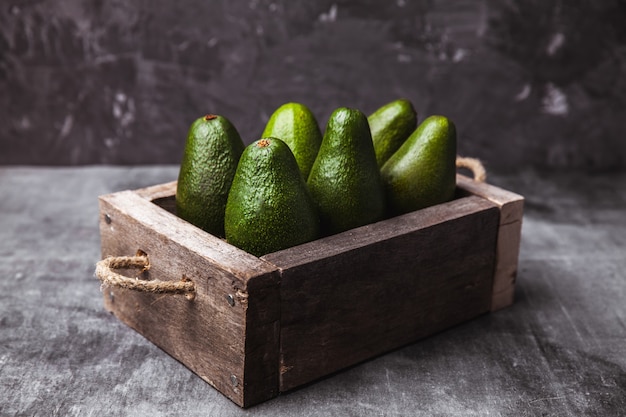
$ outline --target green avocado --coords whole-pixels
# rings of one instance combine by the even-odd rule
[[[386,192],[387,202],[391,215],[396,215],[416,210],[448,201],[454,197],[456,182],[456,168],[455,164],[457,148],[456,129],[453,122],[444,116],[435,115],[426,118],[383,166],[381,172]]]
[[[368,123],[367,118],[360,110],[342,107],[335,110],[330,116],[320,148],[307,182],[320,216],[323,234],[334,234],[383,219],[385,212],[385,196]]]
[[[389,158],[402,144],[417,127],[417,114],[411,102],[406,99],[398,99],[384,105],[371,114],[368,118],[378,166],[381,167]]]
[[[288,145],[295,157],[302,175],[305,180],[307,179],[322,141],[322,135],[317,121],[313,114],[305,105],[298,103],[291,102],[282,105],[272,114],[261,137],[265,138],[272,137],[281,139]]]
[[[239,159],[245,147],[239,134],[234,126],[223,116],[209,114],[195,120],[189,129],[178,177],[176,196],[176,208],[178,216],[210,233],[220,237],[224,237],[224,214],[229,191]]]
[[[301,175],[295,157],[286,143],[276,138],[263,138],[247,146],[240,159],[228,197],[225,214],[226,241],[256,256],[260,256],[319,238],[319,219],[306,185]]]

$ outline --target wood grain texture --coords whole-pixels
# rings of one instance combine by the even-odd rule
[[[352,230],[264,257],[281,269],[281,285],[280,390],[285,391],[444,329],[488,311],[490,305],[499,212],[495,205],[482,198],[471,196]]]
[[[504,225],[512,222],[521,221],[523,214],[523,209],[524,197],[518,194],[495,186],[485,182],[481,183],[461,174],[456,175],[457,186],[467,194],[476,195],[487,199],[498,205],[501,211],[500,224]]]
[[[458,173],[457,178],[457,185],[462,194],[480,196],[496,204],[500,210],[500,221],[498,235],[496,255],[496,265],[493,283],[493,293],[491,311],[495,311],[512,305],[514,301],[515,283],[517,275],[524,205],[524,198],[520,195],[487,183],[481,183]]]
[[[131,191],[127,191],[100,197],[100,224],[102,256],[125,255],[141,250],[148,254],[151,266],[144,279],[179,280],[183,275],[196,284],[196,297],[192,302],[180,296],[158,296],[112,288],[107,289],[104,296],[105,306],[123,321],[184,364],[241,407],[276,395],[277,391],[277,361],[279,310],[277,300],[278,273],[272,265],[235,248],[180,219],[149,201],[149,191],[142,196]],[[249,399],[246,393],[254,393]]]
[[[174,198],[176,193],[177,181],[170,181],[170,182],[159,184],[154,185],[135,190],[133,192],[142,197],[150,201],[153,201],[166,198]]]

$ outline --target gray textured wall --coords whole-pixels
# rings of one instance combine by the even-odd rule
[[[331,111],[338,106],[355,106],[368,113],[386,102],[401,96],[412,100],[422,118],[435,112],[450,116],[458,125],[460,153],[482,158],[493,170],[518,170],[530,166],[580,169],[593,171],[623,169],[626,165],[626,2],[622,0],[583,1],[497,0],[292,1],[108,0],[1,1],[0,16],[0,164],[137,164],[178,163],[189,123],[207,111],[228,116],[248,143],[258,138],[270,113],[285,101],[299,101],[311,107],[323,127]]]

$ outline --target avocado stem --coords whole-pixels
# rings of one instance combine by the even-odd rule
[[[262,139],[257,142],[257,147],[262,148],[267,147],[270,145],[271,141],[268,139]]]
[[[206,121],[216,119],[218,116],[211,114],[206,114],[204,117],[204,118]]]

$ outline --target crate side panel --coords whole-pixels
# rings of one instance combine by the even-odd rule
[[[124,192],[100,198],[100,226],[103,256],[133,255],[138,249],[146,252],[150,260],[150,270],[142,275],[141,279],[179,280],[184,276],[194,281],[197,289],[193,302],[180,295],[154,295],[107,287],[104,293],[105,306],[121,320],[185,365],[237,404],[244,406],[246,339],[248,299],[247,284],[255,279],[276,283],[278,273],[263,262],[259,271],[224,266],[210,256],[214,251],[203,247],[214,244],[215,239],[206,239],[187,223],[166,212],[147,200],[131,192]]]
[[[495,208],[495,204],[481,197],[473,196],[465,196],[446,203],[398,216],[329,236],[297,246],[262,256],[261,258],[277,266],[282,269],[286,269],[320,260],[324,260],[345,252],[362,248],[374,243],[380,242],[435,225],[460,218],[481,210]]]
[[[517,194],[486,183],[480,183],[462,175],[457,175],[457,184],[460,190],[467,195],[473,195],[482,197],[496,204],[501,209],[500,224],[498,235],[498,244],[496,258],[496,269],[494,275],[494,280],[491,311],[496,311],[513,304],[521,238],[521,230],[523,218],[524,198]]]
[[[281,369],[280,390],[286,391],[346,367],[427,336],[489,311],[494,266],[496,234],[500,213],[493,204],[473,197],[427,211],[388,220],[376,226],[396,231],[377,241],[368,241],[381,233],[373,233],[359,246],[342,251],[353,244],[336,238],[322,243],[330,256],[303,263],[299,260],[283,268],[281,280]],[[447,222],[442,212],[456,213]],[[348,234],[344,238],[359,241],[358,237]],[[393,222],[399,222],[403,227],[395,228]],[[281,267],[280,259],[272,260]],[[290,264],[287,258],[282,266]]]
[[[518,262],[521,239],[521,232],[522,222],[518,221],[499,226],[496,259],[496,267],[494,275],[494,281],[491,311],[495,311],[513,305],[518,266]]]
[[[245,388],[243,406],[248,407],[277,396],[279,392],[279,348],[280,326],[280,296],[278,279],[268,283],[266,279],[250,280],[248,287],[245,354],[246,359],[244,373]]]

